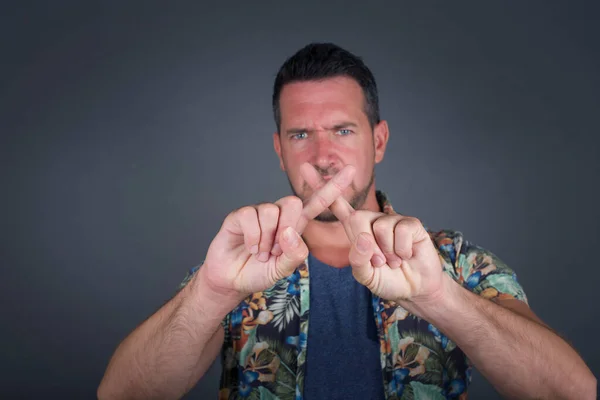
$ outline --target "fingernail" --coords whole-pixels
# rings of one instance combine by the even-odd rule
[[[272,251],[271,252],[272,254],[277,255],[281,254],[281,248],[279,244],[280,243],[276,243],[273,247]]]
[[[370,246],[368,239],[366,239],[364,235],[359,235],[358,239],[357,240],[357,248],[361,253],[365,253],[369,250]]]
[[[257,254],[258,252],[258,245],[253,245],[252,247],[251,245],[250,252],[252,254]]]
[[[267,252],[261,252],[258,256],[258,260],[262,262],[264,262],[268,261],[269,257],[269,253]]]
[[[284,239],[293,247],[295,247],[298,243],[298,238],[291,227],[289,227],[284,230],[283,235]]]
[[[379,267],[380,266],[384,264],[385,264],[386,260],[381,257],[382,256],[376,255],[373,258],[373,266]]]

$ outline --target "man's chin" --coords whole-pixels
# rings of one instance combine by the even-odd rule
[[[323,222],[327,223],[338,222],[338,218],[330,211],[324,211],[324,212],[320,214],[316,217],[314,218],[316,221]]]

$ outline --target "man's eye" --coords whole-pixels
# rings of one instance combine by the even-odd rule
[[[297,133],[293,135],[292,134],[292,139],[298,140],[305,139],[307,137],[307,133],[305,132],[299,132],[301,133]]]
[[[338,132],[342,135],[347,135],[352,133],[353,132],[349,129],[340,129]]]

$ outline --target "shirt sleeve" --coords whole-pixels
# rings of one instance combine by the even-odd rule
[[[436,236],[438,247],[442,256],[447,262],[445,268],[451,267],[451,274],[458,283],[469,290],[485,298],[492,300],[515,299],[528,303],[528,299],[522,286],[518,281],[516,273],[497,256],[490,251],[466,240],[460,232],[443,231]]]
[[[199,264],[199,265],[193,267],[188,270],[186,275],[182,281],[178,286],[176,291],[178,292],[182,290],[191,280],[203,264]]]

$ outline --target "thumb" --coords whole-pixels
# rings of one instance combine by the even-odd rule
[[[305,260],[308,255],[308,249],[302,238],[300,236],[292,227],[288,227],[281,233],[282,239],[280,242],[281,249],[283,253],[277,258],[276,265],[276,271],[279,280],[292,274],[301,263]]]
[[[360,283],[368,287],[372,282],[374,274],[374,268],[370,261],[374,253],[374,239],[372,235],[362,232],[356,238],[350,250],[349,257],[350,264],[352,268],[352,272],[356,280]]]

